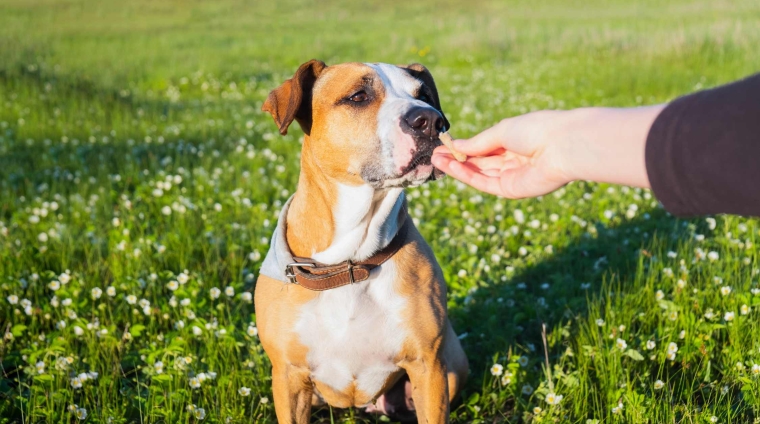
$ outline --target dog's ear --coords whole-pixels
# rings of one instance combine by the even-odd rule
[[[295,118],[305,133],[309,135],[312,123],[312,90],[315,82],[326,66],[324,62],[313,59],[300,66],[293,77],[287,80],[281,85],[270,93],[263,105],[262,110],[271,114],[282,135],[286,135],[289,126]]]
[[[423,82],[430,90],[433,98],[431,99],[434,104],[433,105],[442,115],[444,122],[445,130],[449,131],[450,125],[442,109],[436,85],[432,75],[426,67],[419,63],[415,63],[404,67],[412,76]]]

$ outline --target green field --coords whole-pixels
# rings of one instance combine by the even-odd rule
[[[467,137],[506,117],[539,109],[652,104],[760,71],[760,2],[749,0],[627,2],[622,0],[454,1],[317,2],[0,0],[0,423],[275,423],[268,361],[257,338],[251,294],[279,209],[297,185],[300,129],[282,137],[260,107],[266,95],[308,59],[425,64],[434,74],[454,135]],[[648,190],[578,182],[537,200],[509,201],[478,193],[449,178],[409,191],[410,212],[441,263],[448,283],[450,316],[470,359],[472,374],[462,399],[451,408],[453,423],[749,423],[760,419],[760,220],[729,217],[680,220],[667,214]],[[382,422],[358,410],[315,410],[312,422]],[[545,364],[541,324],[547,324],[549,369]]]

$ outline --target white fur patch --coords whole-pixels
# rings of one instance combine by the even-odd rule
[[[395,174],[408,165],[412,157],[411,151],[416,148],[413,138],[401,130],[400,125],[401,117],[413,106],[429,107],[429,105],[415,98],[415,95],[422,83],[408,73],[397,66],[382,64],[366,64],[375,70],[382,82],[385,89],[385,96],[378,113],[377,135],[381,141],[383,156],[383,166],[388,174]]]
[[[338,199],[332,211],[335,229],[331,245],[325,251],[312,253],[312,258],[319,262],[327,264],[336,264],[349,259],[358,261],[366,259],[389,243],[397,232],[396,217],[403,204],[403,188],[376,190],[368,185],[353,186],[338,184]],[[389,224],[384,225],[387,220]]]
[[[350,383],[355,382],[359,390],[372,397],[377,396],[391,374],[400,369],[393,361],[400,351],[407,335],[403,325],[402,312],[406,305],[406,299],[394,291],[394,282],[398,276],[392,259],[373,271],[369,279],[363,282],[321,292],[317,298],[303,305],[295,328],[302,344],[308,348],[307,360],[312,371],[312,379],[339,391],[344,390]]]

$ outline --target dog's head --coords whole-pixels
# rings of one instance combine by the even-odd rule
[[[403,65],[349,63],[327,66],[322,61],[312,60],[301,65],[293,77],[271,92],[261,109],[272,115],[281,133],[285,134],[293,119],[298,122],[307,137],[303,147],[303,156],[312,161],[331,178],[350,185],[369,184],[376,188],[413,186],[421,184],[442,174],[432,166],[430,159],[435,147],[439,145],[438,133],[449,129],[449,124],[441,108],[437,90],[431,73],[421,64]]]

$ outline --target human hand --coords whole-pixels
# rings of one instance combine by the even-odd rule
[[[468,159],[461,163],[456,161],[447,147],[441,146],[436,149],[432,158],[434,166],[451,176],[482,191],[501,196],[514,199],[544,195],[561,187],[572,180],[562,163],[558,140],[562,135],[558,130],[563,124],[565,120],[563,111],[540,111],[504,120],[469,139],[455,140],[454,145],[456,150],[467,155]]]
[[[649,129],[665,105],[657,105],[635,108],[585,108],[563,111],[540,111],[506,119],[467,140],[454,140],[454,148],[469,157],[464,163],[457,162],[444,145],[436,148],[432,157],[432,164],[447,174],[482,191],[513,199],[540,196],[551,192],[574,180],[579,179],[648,188],[650,184],[645,166],[645,147]]]

